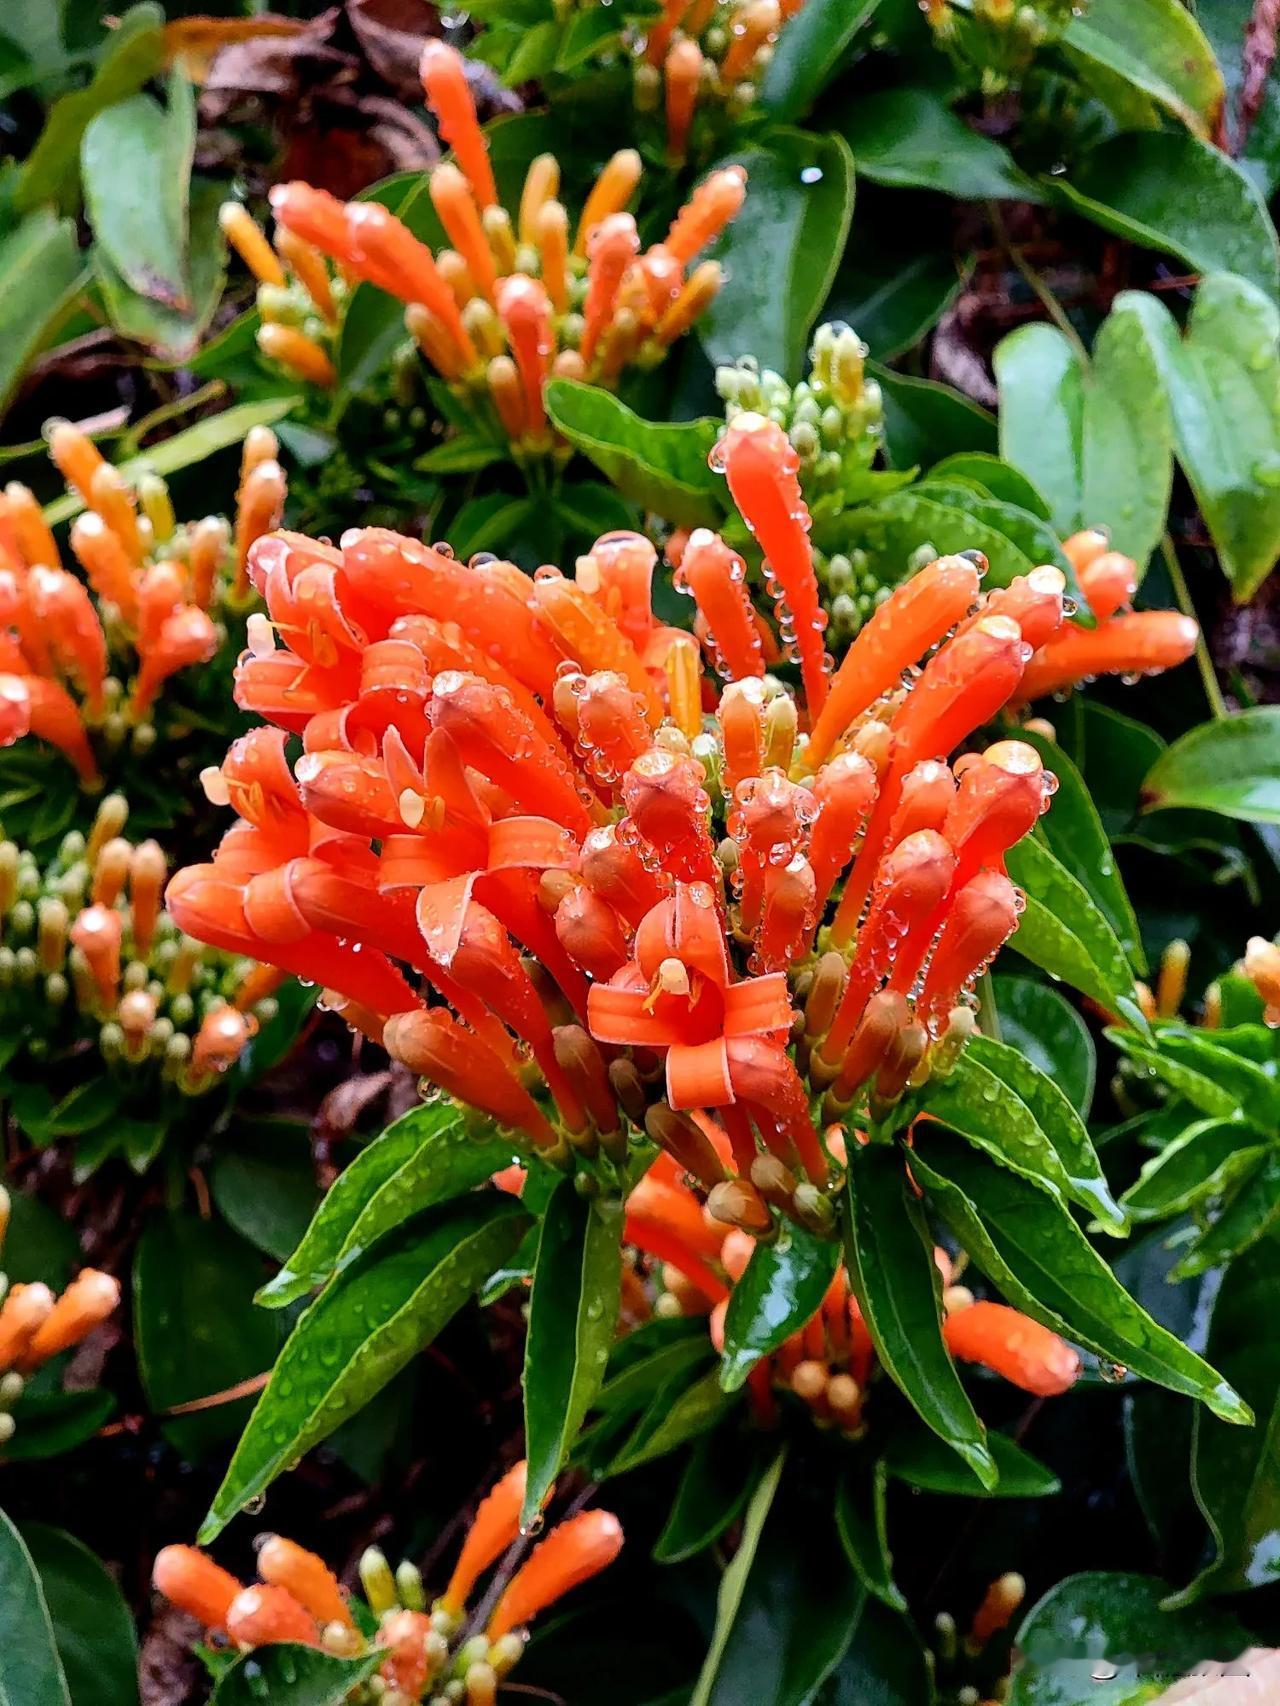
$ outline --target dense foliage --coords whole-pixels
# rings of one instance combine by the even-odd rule
[[[1279,1690],[1280,1355],[1270,1328],[1280,1297],[1280,733],[1274,568],[1280,553],[1280,124],[1276,9],[1265,0],[478,0],[456,15],[415,0],[218,9],[33,0],[0,19],[0,461],[0,1266],[0,1699],[12,1706],[408,1706],[543,1699],[571,1706],[1133,1706],[1170,1696],[1220,1706]]]

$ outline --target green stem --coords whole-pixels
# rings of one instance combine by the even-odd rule
[[[1178,605],[1183,614],[1198,622],[1198,636],[1196,646],[1196,659],[1211,712],[1216,719],[1224,719],[1230,714],[1221,690],[1203,634],[1199,629],[1198,621],[1189,590],[1171,535],[1166,530],[1161,545],[1162,555],[1173,586]]]

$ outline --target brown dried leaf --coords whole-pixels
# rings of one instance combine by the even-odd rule
[[[439,18],[437,10],[425,0],[346,0],[346,12],[350,27],[373,69],[404,99],[422,101],[418,65],[425,39],[439,34]]]

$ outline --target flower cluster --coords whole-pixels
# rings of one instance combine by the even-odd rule
[[[256,344],[266,358],[298,378],[326,391],[337,383],[333,355],[347,295],[347,282],[341,274],[332,272],[322,252],[282,224],[277,226],[270,242],[240,202],[226,202],[220,210],[220,224],[224,235],[257,280],[256,304],[260,323]]]
[[[223,638],[217,616],[246,598],[245,561],[252,541],[280,524],[286,490],[275,437],[267,428],[256,428],[245,438],[235,528],[212,516],[184,526],[176,521],[165,482],[146,472],[132,485],[75,425],[56,420],[46,428],[50,454],[71,491],[87,506],[70,527],[70,549],[86,580],[63,567],[56,542],[30,489],[12,482],[0,497],[0,748],[32,735],[58,748],[71,761],[85,787],[99,786],[103,765],[122,752],[147,753],[154,744],[156,699],[170,676],[212,659]]]
[[[520,1537],[519,1518],[525,1492],[526,1464],[521,1461],[499,1481],[479,1506],[447,1585],[428,1610],[420,1572],[407,1562],[393,1573],[381,1551],[370,1547],[359,1562],[364,1601],[351,1600],[320,1557],[275,1534],[262,1540],[257,1557],[259,1581],[247,1587],[193,1546],[167,1546],[156,1558],[153,1577],[156,1588],[173,1604],[195,1618],[213,1636],[242,1651],[287,1641],[352,1658],[375,1649],[386,1654],[375,1680],[352,1691],[348,1700],[394,1706],[429,1700],[433,1706],[492,1706],[499,1684],[519,1662],[533,1618],[614,1562],[624,1541],[621,1526],[612,1512],[585,1510],[553,1526],[522,1562],[509,1571],[504,1558]],[[501,1566],[493,1588],[475,1616],[467,1611],[476,1583],[495,1565]]]
[[[461,565],[447,553],[380,530],[351,530],[336,547],[281,533],[257,543],[249,566],[284,648],[264,623],[237,670],[237,702],[274,722],[237,742],[207,786],[240,814],[211,863],[180,871],[167,896],[177,923],[200,940],[271,963],[327,988],[329,1000],[415,1071],[568,1166],[576,1153],[619,1158],[643,1130],[702,1184],[719,1219],[759,1233],[772,1223],[752,1168],[773,1156],[797,1177],[792,1211],[812,1225],[830,1225],[831,1156],[819,1132],[883,1111],[930,1070],[945,1070],[972,1028],[971,985],[1016,927],[1021,899],[1003,869],[1003,853],[1036,823],[1054,785],[1029,745],[1006,740],[949,764],[946,758],[1018,695],[1028,660],[1063,624],[1063,575],[1049,567],[983,595],[981,559],[942,558],[895,591],[831,675],[795,455],[778,424],[744,414],[716,448],[715,461],[766,558],[779,633],[753,610],[740,557],[707,530],[689,538],[679,571],[712,672],[691,635],[656,621],[649,596],[656,551],[638,534],[609,534],[578,562],[576,580],[545,566],[532,579],[491,557]],[[784,649],[799,667],[801,700],[766,671]],[[706,1131],[707,1121],[725,1135],[729,1164]],[[291,768],[288,735],[302,736]]]
[[[14,1435],[16,1422],[12,1411],[22,1397],[28,1379],[56,1356],[77,1346],[116,1310],[120,1295],[119,1282],[111,1275],[85,1267],[59,1296],[42,1282],[10,1285],[0,1271],[0,1452]],[[11,1208],[9,1194],[0,1186],[0,1247],[2,1251]]]
[[[995,97],[1019,86],[1041,51],[1059,40],[1073,18],[1085,9],[1079,0],[975,0],[963,7],[948,0],[921,0],[921,8],[940,47],[947,53],[961,75],[985,96]]]
[[[421,64],[425,96],[454,155],[430,173],[429,198],[451,245],[434,254],[397,216],[375,201],[343,202],[303,182],[286,183],[272,191],[279,256],[240,208],[227,217],[226,230],[267,291],[260,342],[265,353],[305,380],[332,383],[328,342],[342,305],[321,257],[326,255],[349,281],[365,280],[405,303],[407,329],[427,362],[489,432],[521,455],[543,454],[558,447],[543,404],[546,381],[554,374],[612,386],[628,365],[652,366],[687,330],[720,289],[720,267],[696,257],[739,211],[746,187],[742,167],[719,169],[698,186],[661,241],[642,250],[635,218],[627,209],[641,177],[641,159],[633,149],[616,153],[601,171],[574,225],[559,195],[560,164],[552,154],[539,155],[529,166],[514,216],[502,204],[460,55],[439,41],[427,42]],[[286,258],[300,286],[281,295],[282,257]]]
[[[738,1228],[727,1228],[711,1216],[669,1156],[661,1156],[627,1198],[624,1240],[655,1265],[663,1287],[654,1305],[657,1314],[709,1315],[709,1328],[716,1351],[722,1351],[729,1298],[755,1250],[755,1240]],[[855,1435],[865,1426],[865,1406],[877,1363],[872,1341],[842,1264],[836,1271],[820,1308],[771,1355],[758,1362],[748,1379],[756,1418],[767,1423],[776,1417],[776,1392],[791,1392],[821,1423]],[[953,1357],[985,1366],[1023,1390],[1046,1397],[1068,1391],[1080,1373],[1079,1355],[1055,1334],[1015,1310],[994,1302],[976,1300],[967,1287],[953,1283],[952,1262],[940,1247],[934,1254],[943,1281],[944,1339]],[[766,1199],[788,1204],[794,1196],[796,1180],[776,1157],[761,1158],[753,1166],[753,1177]],[[843,1155],[842,1137],[829,1143],[834,1155]]]
[[[801,10],[805,0],[662,0],[660,14],[629,33],[635,60],[634,83],[636,106],[643,113],[662,111],[665,127],[666,153],[675,165],[688,157],[697,113],[701,107],[732,121],[742,118],[754,105],[759,84],[784,26]]]
[[[280,974],[215,951],[181,935],[161,903],[168,872],[164,851],[154,839],[133,844],[123,836],[129,809],[122,795],[104,796],[88,836],[74,830],[64,837],[54,856],[45,862],[10,841],[0,841],[0,1019],[7,1040],[20,1040],[20,1048],[6,1052],[6,1073],[47,1079],[53,1060],[80,1055],[89,1041],[130,1099],[149,1109],[162,1084],[189,1096],[206,1093],[238,1058],[264,1018],[272,1015]]]

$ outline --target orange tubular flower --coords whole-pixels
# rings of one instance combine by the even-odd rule
[[[583,360],[590,365],[603,332],[613,316],[624,274],[640,249],[634,218],[625,212],[610,215],[594,228],[588,239],[588,282],[584,310],[584,328],[580,347]]]
[[[503,1476],[480,1503],[449,1581],[440,1599],[441,1607],[455,1616],[461,1613],[478,1578],[514,1543],[519,1533],[519,1519],[524,1500],[527,1480],[527,1463],[522,1460]]]
[[[765,674],[762,639],[746,587],[746,569],[742,559],[709,529],[697,529],[691,534],[683,552],[675,580],[677,588],[690,592],[708,629],[707,643],[720,673],[731,681]]]
[[[353,1629],[354,1623],[346,1598],[333,1574],[318,1556],[284,1537],[272,1534],[259,1549],[257,1561],[258,1573],[264,1582],[288,1591],[321,1626],[334,1622]]]
[[[1044,1396],[1057,1395],[1069,1389],[1078,1378],[1081,1364],[1078,1354],[1054,1333],[1009,1307],[988,1302],[974,1302],[948,1315],[944,1323],[944,1337],[951,1354],[961,1360],[981,1363],[1025,1391]]]
[[[29,1373],[39,1368],[53,1357],[78,1344],[113,1313],[119,1304],[120,1284],[114,1277],[93,1269],[84,1269],[68,1286],[36,1329],[16,1363],[20,1372]]]
[[[481,209],[496,205],[498,196],[485,141],[479,127],[475,106],[467,81],[465,60],[452,48],[439,40],[430,40],[424,45],[418,69],[428,105],[436,119],[441,138],[453,150]]]
[[[155,1589],[180,1610],[193,1617],[211,1634],[225,1630],[229,1611],[243,1590],[240,1582],[194,1547],[185,1545],[171,1545],[162,1549],[155,1559],[152,1578]]]
[[[55,1309],[55,1300],[49,1288],[41,1283],[13,1285],[0,1306],[0,1371],[6,1371],[15,1366],[27,1352],[36,1335]]]
[[[523,392],[525,432],[536,438],[545,430],[545,414],[542,396],[548,373],[549,357],[552,350],[551,305],[545,289],[536,281],[520,274],[503,280],[498,288],[497,305],[500,316],[507,328]]]
[[[695,41],[685,38],[671,47],[663,66],[664,80],[668,154],[676,161],[683,160],[687,151],[689,135],[696,104],[703,63],[702,52]]]
[[[293,1643],[314,1647],[321,1646],[320,1635],[315,1620],[287,1589],[268,1585],[252,1585],[241,1590],[226,1612],[226,1631],[234,1644],[247,1650],[263,1645]]]
[[[1023,702],[1064,691],[1098,674],[1142,675],[1159,673],[1189,659],[1200,636],[1195,619],[1167,610],[1115,615],[1091,631],[1072,625],[1063,628],[1054,639],[1036,652],[1027,666],[1019,693]]]
[[[623,1532],[617,1517],[608,1511],[585,1511],[558,1526],[535,1548],[529,1558],[512,1579],[497,1604],[485,1633],[492,1642],[532,1621],[537,1614],[607,1567],[617,1556],[623,1544]]]
[[[666,248],[685,266],[703,249],[709,245],[740,211],[746,194],[747,173],[743,167],[735,165],[715,171],[696,188],[688,203],[682,207],[664,241]]]

